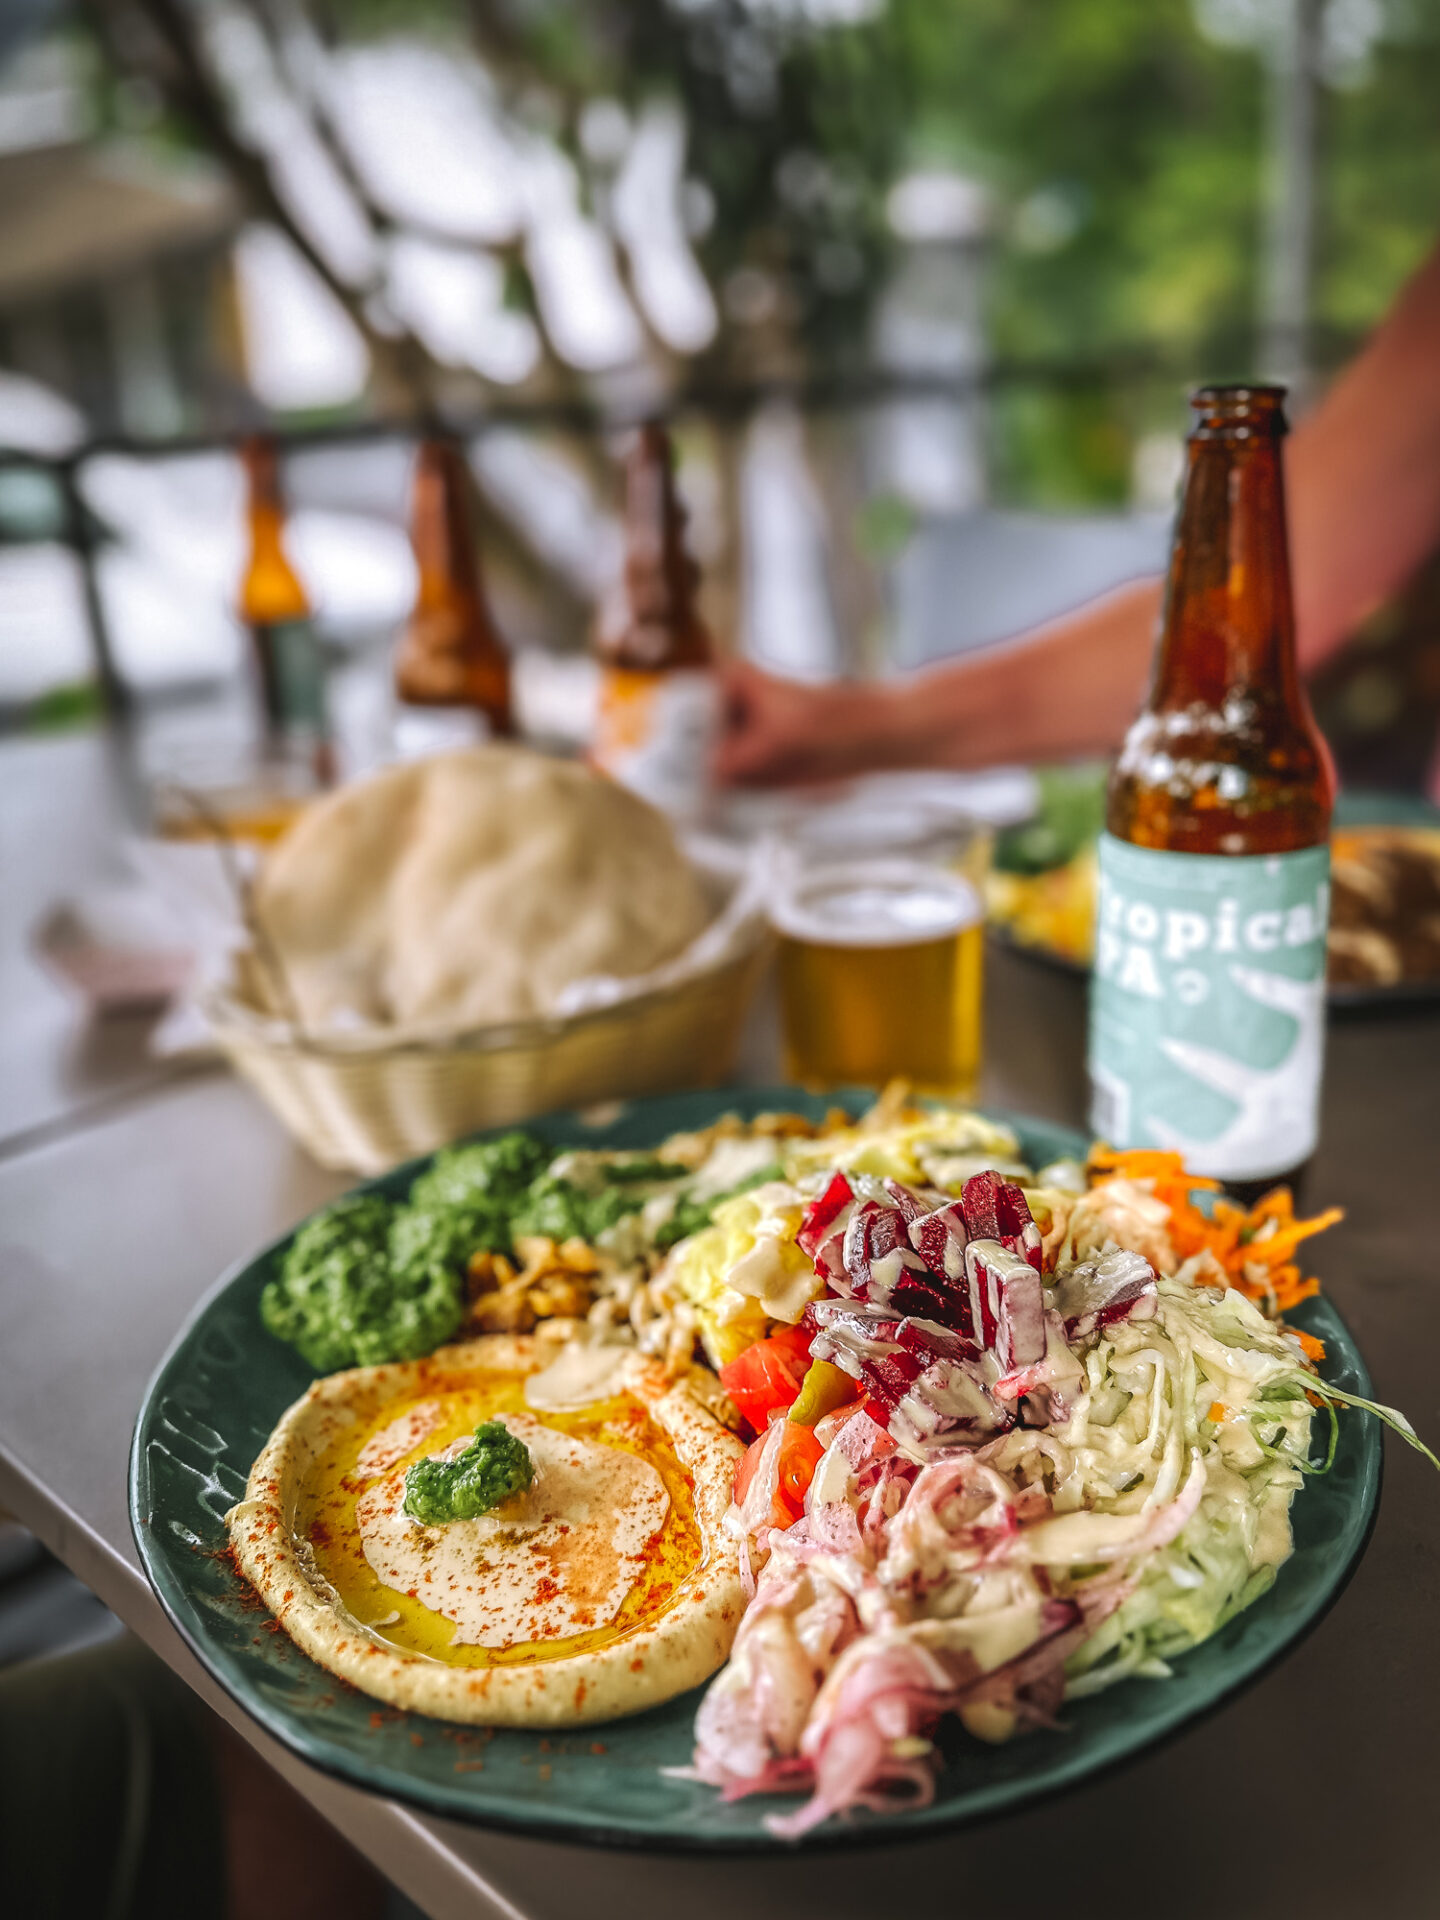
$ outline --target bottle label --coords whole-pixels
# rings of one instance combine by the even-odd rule
[[[307,619],[271,622],[254,629],[262,658],[262,675],[269,722],[280,732],[321,735],[327,730],[324,671],[317,638]]]
[[[398,759],[407,761],[484,744],[494,738],[494,730],[487,715],[476,707],[431,707],[401,702],[396,708],[393,735],[394,750]]]
[[[720,722],[720,690],[715,674],[705,670],[683,669],[649,672],[607,667],[602,670],[593,760],[595,765],[661,810],[682,821],[694,821],[702,815],[711,791],[711,762]]]
[[[1102,833],[1099,844],[1099,893],[1090,1024],[1091,1123],[1099,1136],[1118,1146],[1180,1150],[1194,1171],[1221,1179],[1262,1179],[1305,1160],[1315,1145],[1324,1038],[1325,948],[1329,906],[1329,849],[1324,846],[1271,856],[1200,855],[1138,847]]]

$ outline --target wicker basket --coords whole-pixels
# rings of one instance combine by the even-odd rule
[[[214,995],[205,1006],[217,1043],[306,1149],[324,1166],[372,1174],[485,1127],[508,1124],[548,1110],[721,1082],[732,1069],[742,1025],[769,951],[763,930],[756,926],[721,963],[665,987],[579,1015],[486,1028],[442,1041],[408,1040],[388,1043],[372,1034],[317,1037],[294,1034],[235,991]]]

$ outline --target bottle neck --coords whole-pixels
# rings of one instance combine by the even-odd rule
[[[1249,428],[1197,432],[1188,443],[1187,476],[1168,578],[1159,654],[1149,705],[1154,712],[1200,705],[1219,709],[1234,695],[1277,697],[1292,708],[1300,704],[1286,526],[1280,433],[1264,424]]]
[[[675,488],[670,443],[663,429],[651,424],[638,433],[626,462],[626,549],[622,600],[602,622],[596,641],[601,658],[612,666],[648,673],[713,665],[712,641],[696,606],[700,572],[685,543],[686,515]]]
[[[493,624],[483,590],[471,515],[468,471],[460,447],[442,440],[422,443],[415,473],[411,535],[419,575],[416,600],[395,662],[396,693],[406,705],[476,709],[484,713],[493,732],[504,735],[513,731],[509,658]]]
[[[284,548],[285,512],[275,449],[267,441],[251,441],[243,451],[248,490],[247,515],[250,549],[240,594],[240,616],[253,627],[307,619],[312,609]]]
[[[456,448],[428,445],[422,449],[415,482],[412,540],[419,575],[416,612],[433,612],[449,608],[480,624],[482,603],[463,468]]]

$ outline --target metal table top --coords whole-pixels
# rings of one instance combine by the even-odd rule
[[[989,1827],[899,1847],[773,1860],[683,1858],[571,1848],[446,1824],[330,1781],[277,1748],[205,1677],[165,1620],[138,1568],[125,1510],[125,1452],[144,1385],[183,1317],[219,1274],[345,1185],[310,1162],[248,1091],[220,1070],[177,1077],[146,1060],[140,1021],[87,1031],[81,1012],[38,975],[25,949],[35,916],[107,860],[107,756],[94,738],[0,747],[0,1238],[0,1503],[9,1507],[365,1854],[438,1920],[461,1915],[631,1917],[638,1908],[777,1920],[814,1912],[866,1920],[906,1907],[991,1912],[1052,1888],[1072,1915],[1109,1915],[1118,1900],[1161,1904],[1168,1917],[1258,1914],[1299,1898],[1311,1917],[1433,1912],[1437,1881],[1427,1821],[1440,1789],[1433,1596],[1440,1581],[1440,1482],[1409,1450],[1390,1444],[1385,1505],[1370,1552],[1340,1604],[1302,1649],[1235,1704],[1164,1749],[1078,1792]],[[1323,1146],[1314,1165],[1312,1197],[1346,1206],[1348,1219],[1317,1248],[1317,1266],[1366,1353],[1381,1397],[1403,1407],[1432,1441],[1440,1431],[1440,1281],[1429,1218],[1440,1174],[1440,1019],[1415,1012],[1332,1025]],[[1082,1119],[1083,993],[1078,983],[1011,956],[990,956],[986,1100],[1079,1125]],[[762,1028],[750,1066],[767,1068]]]

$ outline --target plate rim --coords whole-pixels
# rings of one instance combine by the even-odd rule
[[[287,1244],[318,1208],[260,1247],[230,1263],[188,1312],[147,1380],[127,1449],[127,1512],[142,1569],[169,1622],[209,1677],[243,1713],[294,1756],[329,1777],[422,1812],[485,1830],[612,1851],[783,1858],[801,1851],[869,1848],[935,1838],[1024,1812],[1081,1786],[1116,1773],[1209,1719],[1295,1652],[1318,1627],[1345,1592],[1371,1542],[1383,1495],[1384,1449],[1378,1422],[1363,1424],[1357,1498],[1363,1502],[1361,1525],[1344,1560],[1325,1571],[1321,1592],[1305,1618],[1276,1645],[1239,1666],[1199,1707],[1180,1705],[1132,1743],[1100,1760],[1062,1752],[1040,1780],[1006,1779],[969,1790],[962,1801],[933,1800],[927,1807],[901,1807],[880,1819],[827,1821],[796,1841],[752,1829],[731,1834],[658,1831],[594,1815],[535,1807],[520,1815],[476,1804],[469,1789],[390,1773],[388,1762],[377,1769],[298,1726],[284,1709],[267,1707],[250,1688],[238,1689],[227,1676],[225,1664],[192,1624],[193,1601],[152,1538],[153,1485],[145,1447],[154,1403],[166,1375],[216,1302],[259,1262]],[[638,1096],[621,1104],[625,1112],[677,1097],[707,1099],[723,1113],[726,1098],[765,1103],[795,1097],[806,1089],[782,1083],[687,1090],[680,1095]],[[1084,1145],[1088,1136],[1065,1123],[994,1106],[973,1109],[1003,1123],[1039,1128]],[[423,1153],[343,1190],[366,1194],[413,1175],[435,1157]],[[1327,1295],[1320,1303],[1339,1328],[1359,1373],[1359,1391],[1371,1398],[1370,1374],[1348,1325]],[[585,1124],[574,1109],[558,1109],[511,1124],[517,1126]],[[825,1095],[837,1105],[873,1097],[872,1091],[842,1087]],[[406,1716],[437,1728],[454,1724],[422,1713]],[[484,1139],[509,1128],[484,1129],[466,1139]]]

